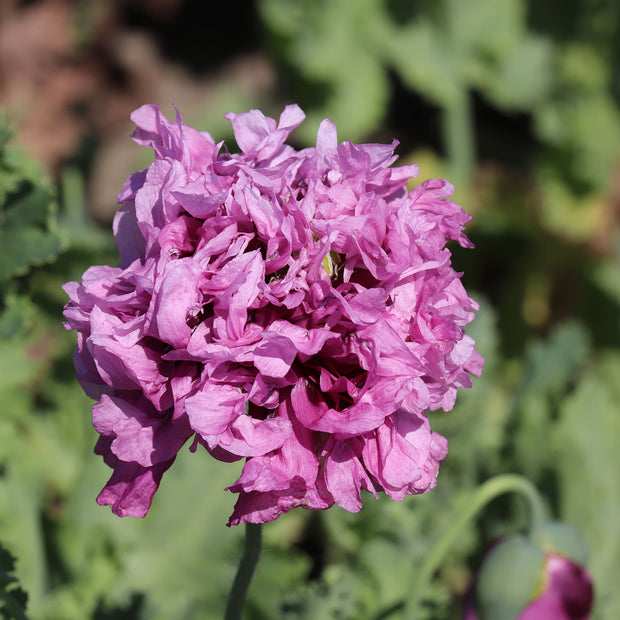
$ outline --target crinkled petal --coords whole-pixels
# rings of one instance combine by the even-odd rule
[[[187,347],[192,331],[188,321],[192,309],[200,307],[201,296],[199,292],[199,286],[202,276],[202,270],[199,264],[189,259],[180,259],[168,263],[161,277],[159,286],[153,299],[153,317],[151,323],[151,331],[162,341],[176,348]]]
[[[156,464],[151,467],[143,467],[136,463],[127,463],[119,460],[109,453],[109,444],[101,439],[97,445],[95,452],[104,456],[107,464],[114,470],[112,475],[97,498],[97,503],[102,506],[109,505],[115,514],[122,517],[126,516],[145,517],[152,503],[153,497],[158,488],[164,473],[174,463],[174,458]]]
[[[336,441],[331,449],[327,446],[328,453],[324,465],[324,474],[326,487],[329,491],[337,504],[351,512],[357,512],[362,509],[361,492],[362,488],[372,492],[377,497],[373,484],[360,459],[361,455],[361,449],[355,450],[346,441]]]
[[[111,397],[104,394],[99,402],[93,408],[93,425],[100,434],[113,438],[110,449],[119,460],[125,462],[133,462],[147,468],[175,457],[178,451],[192,432],[185,423],[170,424],[154,409],[150,416],[143,410],[117,397]]]

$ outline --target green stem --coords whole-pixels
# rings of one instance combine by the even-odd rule
[[[471,95],[464,85],[455,100],[445,104],[442,110],[442,124],[445,148],[450,168],[450,172],[454,180],[455,187],[459,190],[467,190],[472,178],[475,165],[475,156],[473,126],[471,106]]]
[[[262,538],[261,524],[246,523],[244,550],[240,562],[228,599],[225,615],[225,620],[241,620],[247,591],[260,555]]]
[[[406,602],[404,617],[408,620],[415,620],[419,615],[419,606],[423,596],[432,577],[452,548],[464,528],[478,513],[484,507],[499,495],[512,492],[521,494],[527,502],[529,510],[529,534],[533,539],[537,538],[545,518],[545,509],[540,495],[536,487],[525,478],[514,474],[502,474],[487,481],[480,486],[448,530],[426,557],[416,577],[411,589],[411,593]]]
[[[448,52],[452,57],[455,70],[451,80],[457,89],[454,97],[442,104],[442,125],[444,146],[450,169],[451,176],[456,189],[459,193],[459,200],[466,198],[476,164],[474,126],[471,97],[464,69],[463,59],[469,52],[467,44],[463,42],[461,17],[463,13],[463,0],[444,0],[443,6],[445,19],[444,30]]]

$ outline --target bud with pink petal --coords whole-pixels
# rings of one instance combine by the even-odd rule
[[[521,535],[512,536],[499,542],[487,553],[470,595],[464,620],[589,620],[594,600],[594,590],[591,577],[584,567],[585,553],[581,544],[573,530],[568,525],[556,523],[546,523],[537,543]]]

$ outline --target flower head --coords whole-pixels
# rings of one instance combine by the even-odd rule
[[[84,389],[94,399],[93,424],[101,436],[95,450],[115,472],[97,500],[120,515],[145,516],[162,476],[186,441],[224,461],[246,460],[241,475],[228,489],[240,495],[229,523],[269,521],[297,506],[321,510],[336,503],[353,512],[361,509],[361,488],[375,495],[381,490],[396,500],[433,488],[447,441],[431,430],[425,411],[452,408],[458,387],[470,387],[470,374],[480,374],[483,361],[464,329],[477,307],[451,266],[448,239],[472,247],[462,230],[469,217],[449,198],[454,188],[444,180],[428,180],[409,192],[405,184],[419,172],[414,165],[393,167],[395,145],[338,143],[334,124],[326,119],[320,126],[315,147],[298,151],[284,142],[305,117],[299,106],[286,106],[278,122],[257,111],[229,115],[241,153],[231,154],[207,134],[184,125],[180,116],[170,123],[155,105],[145,105],[133,113],[136,143],[153,148],[156,160],[146,169],[130,176],[121,191],[113,228],[121,260],[118,267],[97,266],[86,271],[81,282],[64,285],[70,300],[65,309],[66,327],[77,331],[76,373]]]

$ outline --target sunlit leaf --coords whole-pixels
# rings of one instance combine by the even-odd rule
[[[595,583],[597,608],[595,618],[600,619],[612,618],[620,615],[620,594],[617,588],[617,571],[620,554],[620,524],[617,517],[620,504],[620,453],[617,445],[620,434],[620,419],[618,415],[620,363],[620,356],[616,353],[604,357],[584,380],[562,408],[557,434],[552,442],[560,484],[561,515],[569,522],[577,527],[587,542],[590,554],[589,564]]]

